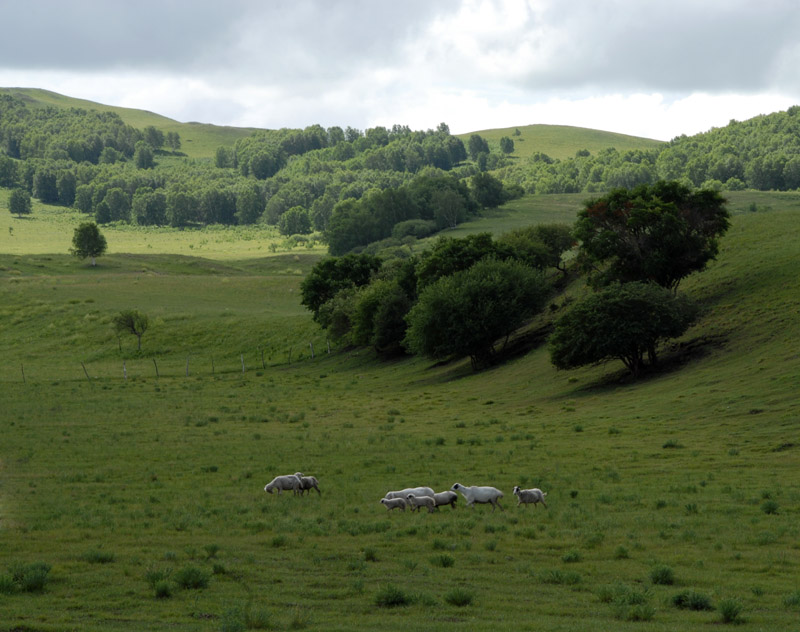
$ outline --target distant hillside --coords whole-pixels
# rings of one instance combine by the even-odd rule
[[[538,151],[556,159],[564,159],[572,157],[580,150],[587,150],[592,153],[611,147],[615,147],[618,151],[654,149],[665,144],[661,141],[592,129],[560,125],[535,124],[525,126],[483,130],[457,135],[466,144],[472,134],[477,134],[488,141],[492,151],[499,151],[501,138],[508,137],[514,142],[514,150],[511,155],[523,160],[527,159]]]
[[[74,98],[38,88],[0,88],[0,94],[6,94],[22,99],[29,107],[38,108],[50,107],[65,108],[77,108],[115,113],[126,123],[138,129],[143,129],[148,126],[152,126],[164,133],[177,132],[180,136],[182,144],[181,151],[191,158],[213,158],[217,148],[221,146],[233,146],[237,140],[251,135],[256,129],[224,126],[195,122],[182,123],[150,111],[106,105],[82,99]]]

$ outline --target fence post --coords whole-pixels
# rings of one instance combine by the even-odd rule
[[[311,341],[309,344],[311,355],[311,359],[313,360],[315,356],[314,353],[313,344]]]
[[[245,366],[243,358],[243,354],[240,354],[240,358],[242,367],[242,373],[245,373]]]
[[[123,375],[125,380],[127,380],[127,375],[126,364],[124,360],[123,363]]]
[[[191,357],[187,355],[186,362],[186,367],[185,374],[187,378],[189,375],[189,357]]]
[[[261,357],[262,369],[265,369],[264,354],[264,349],[259,347]]]
[[[24,366],[25,365],[21,364],[21,370],[22,374],[23,384],[26,384],[26,380],[24,372]]]
[[[160,377],[157,365],[156,360],[157,359],[153,358],[153,361],[155,368],[157,380]]]
[[[288,364],[291,364],[291,359],[293,348],[294,347],[290,347],[288,357]]]
[[[330,354],[330,343],[329,339],[326,340],[327,346],[327,353]]]
[[[211,358],[212,372],[212,377],[215,373],[215,369],[213,355]]]

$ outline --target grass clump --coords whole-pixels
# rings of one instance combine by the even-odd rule
[[[542,572],[539,577],[541,582],[546,584],[561,585],[574,585],[578,584],[583,580],[579,573],[572,571],[563,571],[556,569],[550,569]]]
[[[112,552],[95,549],[86,552],[82,557],[83,560],[89,563],[98,564],[106,564],[114,562],[116,556]]]
[[[582,555],[577,551],[573,550],[563,555],[561,559],[565,563],[574,563],[582,561]]]
[[[437,566],[444,568],[448,568],[453,566],[456,560],[451,556],[446,554],[442,554],[432,557],[430,561],[432,565]]]
[[[722,623],[729,624],[739,623],[742,622],[741,615],[743,607],[742,603],[738,599],[728,598],[719,602],[718,607],[721,617]]]
[[[42,592],[46,584],[49,572],[51,567],[48,563],[42,562],[36,562],[27,564],[21,563],[14,564],[9,568],[11,581],[16,591],[23,592]],[[8,583],[6,579],[6,589],[8,589]]]
[[[459,607],[464,607],[472,604],[474,596],[471,592],[460,588],[456,588],[448,592],[444,597],[445,602],[451,605]]]
[[[779,505],[775,500],[768,499],[761,505],[761,509],[765,514],[769,515],[773,515],[778,514],[779,510]]]
[[[202,589],[207,588],[210,578],[209,573],[195,566],[186,566],[177,572],[174,577],[176,584],[182,588],[187,589]]]
[[[696,611],[713,610],[714,608],[709,597],[703,594],[688,590],[679,593],[673,596],[671,601],[673,606],[677,608]]]
[[[413,600],[411,596],[406,593],[396,586],[389,584],[379,591],[375,598],[375,603],[378,607],[387,608],[403,607],[411,604]]]
[[[658,585],[673,585],[675,580],[673,568],[665,565],[659,565],[652,569],[650,576],[652,583]]]

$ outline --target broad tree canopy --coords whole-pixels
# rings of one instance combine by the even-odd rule
[[[590,200],[579,213],[574,234],[580,242],[579,261],[595,285],[602,286],[612,282],[649,281],[674,291],[685,276],[702,269],[718,254],[718,238],[727,231],[729,224],[725,201],[718,192],[709,190],[693,191],[677,182],[661,181],[653,185],[642,185],[632,189],[617,189],[598,199]]]

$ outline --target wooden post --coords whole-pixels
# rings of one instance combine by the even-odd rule
[[[245,373],[245,366],[243,358],[243,354],[240,354],[240,358],[242,367],[242,373]]]
[[[211,358],[212,372],[212,377],[215,373],[215,369],[213,355]]]
[[[315,356],[314,355],[313,343],[311,341],[309,344],[311,355],[311,359],[313,360]]]
[[[160,377],[157,365],[156,360],[157,359],[153,358],[154,368],[155,366],[156,375],[157,379]]]
[[[291,359],[293,347],[290,347],[288,357],[288,364],[291,364]]]
[[[22,374],[23,384],[26,384],[26,380],[24,372],[24,365],[21,364],[21,370]]]
[[[264,354],[264,349],[259,347],[261,356],[262,369],[265,369]]]
[[[187,378],[189,375],[189,356],[187,356],[186,363],[186,367],[185,374]]]
[[[87,382],[88,380],[91,385],[92,383],[87,370],[83,362],[81,362],[82,367],[87,379]]]
[[[327,344],[327,353],[330,354],[330,343],[329,339],[326,340]]]
[[[123,363],[123,375],[125,380],[127,380],[127,375],[126,364],[124,360]]]

